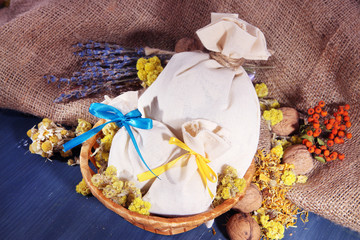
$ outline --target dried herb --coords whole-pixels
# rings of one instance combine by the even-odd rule
[[[73,99],[78,99],[105,92],[114,92],[117,94],[127,91],[140,89],[142,81],[138,78],[136,64],[138,59],[146,56],[145,48],[125,48],[119,45],[106,43],[100,43],[92,41],[86,44],[79,43],[73,46],[78,49],[74,54],[85,59],[80,70],[73,73],[71,77],[65,78],[59,78],[53,75],[44,76],[48,83],[57,83],[59,88],[64,88],[64,92],[53,101],[57,103],[67,101]],[[164,63],[171,57],[171,54],[157,54],[158,58]]]

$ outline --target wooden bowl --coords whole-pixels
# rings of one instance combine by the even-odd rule
[[[103,195],[101,191],[92,184],[91,179],[95,172],[89,167],[89,161],[96,166],[94,157],[90,156],[97,146],[96,139],[101,136],[102,132],[101,130],[99,133],[90,139],[83,143],[80,155],[80,165],[82,176],[95,197],[108,208],[118,214],[126,220],[134,225],[151,232],[164,235],[172,235],[185,232],[195,228],[206,222],[211,220],[226,212],[232,208],[245,193],[238,193],[235,198],[228,199],[218,206],[206,212],[195,215],[171,218],[157,216],[153,215],[147,216],[131,211],[117,204]],[[249,186],[255,172],[255,163],[253,159],[252,163],[244,176],[247,186]],[[105,120],[101,120],[93,127],[95,127],[105,122]]]

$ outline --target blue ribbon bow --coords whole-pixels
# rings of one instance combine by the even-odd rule
[[[133,110],[125,115],[123,115],[121,111],[116,108],[112,106],[100,103],[92,103],[89,109],[89,112],[96,117],[105,119],[109,121],[90,130],[86,132],[66,143],[63,146],[65,152],[73,148],[87,140],[97,134],[107,124],[114,122],[120,127],[124,126],[128,133],[139,156],[146,167],[157,177],[158,177],[155,173],[154,174],[146,163],[141,154],[139,148],[137,144],[134,136],[131,130],[130,126],[137,128],[144,129],[151,129],[153,126],[152,119],[146,118],[141,118],[141,112],[137,109]]]

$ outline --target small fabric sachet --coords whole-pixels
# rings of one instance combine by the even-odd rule
[[[229,132],[216,124],[207,120],[193,120],[183,124],[182,128],[184,143],[176,138],[170,138],[169,145],[176,146],[183,151],[175,158],[170,156],[167,164],[161,167],[163,172],[159,175],[160,179],[156,179],[143,199],[151,203],[150,213],[172,216],[197,214],[208,210],[216,193],[217,179],[217,173],[221,171],[221,167],[224,163],[219,163],[220,157],[230,149],[231,145],[227,138]],[[157,175],[158,169],[152,169]],[[150,173],[146,173],[151,177]],[[140,174],[139,179],[142,178]]]
[[[124,180],[133,181],[138,188],[145,192],[151,185],[155,178],[145,181],[141,182],[137,181],[137,175],[144,172],[148,171],[147,166],[142,161],[132,141],[130,136],[125,128],[121,128],[117,132],[114,137],[111,145],[108,163],[108,166],[115,166],[117,170],[117,176]],[[158,167],[166,163],[167,160],[182,151],[175,146],[168,144],[168,140],[174,136],[166,126],[160,122],[153,120],[151,129],[134,128],[130,126],[132,133],[143,158],[150,169]],[[131,92],[127,92],[111,100],[108,97],[105,101],[107,104],[115,107],[123,112],[124,114],[137,108],[138,92],[132,91]]]

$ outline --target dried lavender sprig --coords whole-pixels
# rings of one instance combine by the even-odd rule
[[[126,66],[132,65],[136,65],[137,60],[134,59],[134,60],[125,61],[121,62],[114,62],[114,63],[99,61],[87,61],[83,64],[82,68],[91,67],[97,66],[95,67],[112,68],[122,68]]]
[[[113,55],[114,54],[110,55],[104,56],[99,55],[87,56],[82,58],[87,59],[84,61],[91,61],[95,62],[96,61],[100,61],[106,63],[110,63],[115,61],[116,62],[121,62],[125,60],[126,61],[130,59],[128,58],[138,58],[138,56],[132,56],[131,54],[123,55]]]
[[[139,56],[143,56],[145,55],[144,50],[138,49],[128,49],[118,48],[116,49],[85,49],[81,51],[75,52],[74,54],[79,56],[82,57],[89,57],[96,56],[100,57],[100,56],[119,55],[130,54]]]
[[[66,83],[69,87],[74,86],[78,86],[77,88],[66,94],[64,93],[54,101],[59,102],[69,99],[86,97],[104,90],[124,90],[132,88],[132,89],[141,87],[140,83],[141,81],[137,78],[136,63],[140,57],[145,57],[145,48],[125,48],[115,44],[99,43],[90,40],[87,44],[78,43],[74,47],[83,48],[75,54],[80,56],[86,59],[80,71],[73,73],[72,77],[66,78],[57,78],[52,75],[45,77],[49,82],[58,82],[58,86]],[[169,60],[172,55],[167,52],[160,54],[156,53],[162,62]]]
[[[119,73],[109,76],[105,76],[97,78],[86,77],[81,77],[82,79],[78,81],[80,82],[81,80],[82,84],[80,84],[76,83],[79,85],[94,85],[105,84],[108,82],[114,82],[114,80],[119,80],[119,83],[123,81],[123,80],[126,81],[128,77],[136,77],[138,73],[134,72],[128,72],[126,73]],[[140,81],[139,79],[138,81]],[[87,81],[84,81],[85,80]]]
[[[117,89],[124,88],[130,88],[134,89],[140,87],[139,80],[139,79],[135,78],[127,78],[129,79],[124,79],[108,82],[104,84],[100,84],[89,86],[84,86],[67,94],[63,93],[53,101],[57,103],[65,101],[63,100],[68,100],[72,98],[77,98],[77,99],[92,95],[100,92],[106,90],[112,90],[113,88]],[[123,85],[118,85],[114,87],[112,86],[115,84],[121,84]]]
[[[114,75],[118,73],[126,73],[130,72],[135,73],[137,72],[137,69],[135,67],[119,68],[111,68],[93,67],[89,67],[85,69],[84,69],[79,72],[75,72],[73,73],[73,77],[88,75],[94,73],[98,74],[102,74],[102,76],[113,75]]]
[[[99,84],[104,83],[108,81],[119,80],[123,79],[127,77],[136,77],[138,73],[134,72],[124,72],[122,73],[117,73],[113,75],[102,75],[101,73],[97,74],[93,73],[94,74],[85,75],[77,77],[65,78],[60,78],[59,81],[59,86],[60,88],[60,83],[64,83],[69,85],[73,83],[80,86],[83,85],[88,85]]]
[[[78,85],[81,85],[85,83],[84,81],[92,80],[96,80],[104,78],[105,82],[107,78],[108,77],[113,76],[117,79],[118,79],[131,76],[135,76],[137,73],[136,68],[132,67],[125,68],[121,69],[107,69],[94,67],[92,68],[88,68],[79,72],[74,72],[73,76],[69,78],[58,78],[52,75],[46,76],[43,78],[47,79],[48,83],[53,82],[65,83],[69,84],[73,82],[74,83]]]
[[[97,62],[101,65],[108,65],[113,63],[122,62],[133,62],[140,58],[137,56],[135,57],[126,55],[122,56],[118,56],[112,55],[110,56],[103,57],[105,56],[97,57],[92,57],[88,59],[88,60],[84,62],[83,66],[87,66],[86,65],[88,62],[93,63]]]
[[[122,46],[115,44],[105,43],[101,43],[93,41],[89,41],[89,42],[85,44],[79,43],[78,43],[72,46],[75,47],[91,49],[97,48],[104,49],[122,49],[126,51],[142,51],[145,49],[141,48],[126,48]]]

